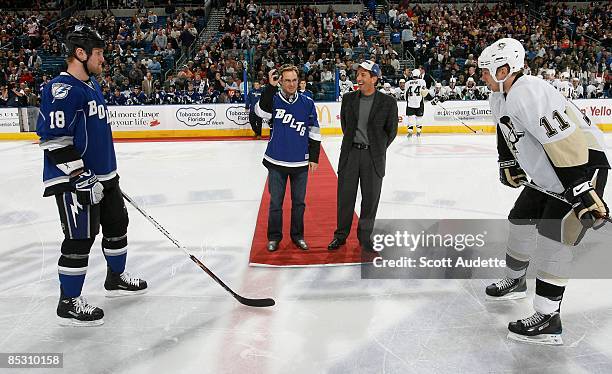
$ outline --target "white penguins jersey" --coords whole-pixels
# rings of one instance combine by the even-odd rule
[[[408,107],[413,108],[420,108],[423,100],[423,96],[421,94],[421,90],[427,90],[426,83],[424,79],[412,79],[406,82],[406,89],[405,94]]]
[[[568,167],[586,164],[589,160],[589,149],[597,150],[605,153],[605,144],[602,133],[597,126],[591,126],[590,122],[574,104],[562,96],[560,92],[547,82],[535,77],[523,75],[516,80],[508,94],[493,92],[489,98],[492,115],[514,157],[527,174],[536,184],[549,191],[561,193],[565,190],[553,167]]]
[[[557,90],[561,92],[562,95],[566,98],[571,98],[572,86],[572,84],[568,81],[560,81],[557,85]]]

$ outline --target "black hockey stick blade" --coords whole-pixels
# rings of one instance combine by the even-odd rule
[[[244,305],[252,307],[270,307],[275,305],[275,301],[271,298],[257,299],[253,299],[244,297],[240,295],[235,292],[230,288],[199,260],[195,256],[190,254],[190,258],[204,271],[211,277],[227,291],[239,302]]]

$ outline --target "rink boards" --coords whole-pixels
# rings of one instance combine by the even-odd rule
[[[108,106],[108,113],[115,138],[168,138],[179,137],[183,138],[200,137],[253,136],[249,123],[249,114],[242,104],[203,104],[198,105],[116,106]],[[490,133],[494,132],[494,125],[492,121],[488,101],[449,101],[436,105],[426,102],[423,120],[423,133],[467,133],[472,132],[464,124],[479,132]],[[35,108],[0,108],[0,139],[37,139],[35,131],[37,112]],[[604,131],[612,131],[612,99],[584,99],[573,101],[588,117]],[[340,122],[340,102],[321,102],[316,104],[317,113],[322,135],[338,135],[342,133]],[[400,133],[407,132],[404,126],[407,122],[404,115],[407,102],[398,102]],[[264,135],[269,132],[268,127],[264,125]]]

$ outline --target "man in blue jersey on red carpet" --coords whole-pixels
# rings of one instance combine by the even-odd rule
[[[298,69],[292,65],[284,65],[277,71],[272,69],[269,73],[269,82],[255,107],[255,113],[262,118],[269,120],[274,130],[268,144],[263,161],[269,172],[268,184],[271,201],[270,201],[267,236],[269,241],[267,247],[268,251],[276,251],[282,238],[282,207],[288,178],[290,179],[292,207],[291,212],[291,239],[298,248],[308,251],[308,246],[304,238],[304,219],[306,186],[309,170],[315,171],[318,165],[321,138],[315,105],[312,99],[297,92],[298,84]],[[276,88],[280,82],[281,89]]]
[[[58,269],[60,285],[60,299],[57,310],[60,325],[93,326],[103,324],[103,310],[87,303],[81,293],[88,265],[89,253],[101,224],[103,233],[102,248],[107,264],[107,275],[104,285],[108,297],[134,295],[146,292],[147,286],[146,281],[130,276],[125,270],[127,255],[127,236],[128,216],[119,185],[119,177],[116,170],[116,159],[107,109],[100,86],[92,75],[101,74],[104,61],[103,52],[106,44],[97,32],[85,26],[76,26],[74,30],[66,35],[65,42],[68,51],[67,70],[49,82],[42,90],[40,112],[37,124],[37,131],[44,154],[43,182],[45,187],[44,196],[55,196],[64,237],[58,262]]]

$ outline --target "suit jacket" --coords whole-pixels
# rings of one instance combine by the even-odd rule
[[[382,178],[385,174],[386,158],[386,151],[389,146],[397,135],[398,127],[398,110],[397,101],[392,97],[376,90],[368,121],[367,133],[370,146],[369,151],[371,155],[376,173]],[[355,91],[344,94],[342,98],[341,111],[341,125],[344,136],[342,142],[338,170],[339,174],[344,167],[348,158],[349,152],[353,149],[352,144],[354,140],[358,123],[358,119],[361,91]]]

